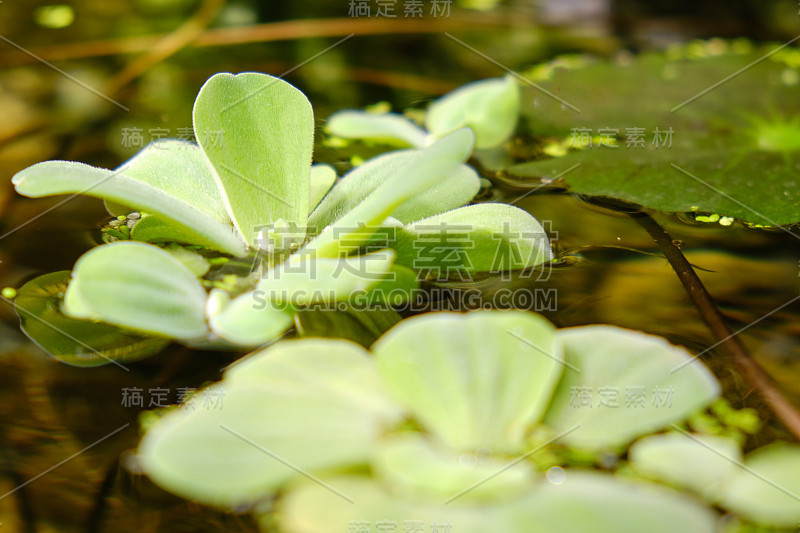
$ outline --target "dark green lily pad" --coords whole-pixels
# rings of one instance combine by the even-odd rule
[[[623,199],[653,209],[676,212],[711,212],[759,225],[772,226],[800,222],[800,78],[800,51],[787,48],[764,58],[774,46],[745,53],[728,43],[712,42],[673,53],[678,59],[648,54],[622,64],[600,63],[572,70],[557,70],[541,85],[581,111],[575,111],[539,93],[527,93],[525,112],[530,130],[537,135],[560,137],[569,150],[563,157],[540,159],[508,167],[509,174],[564,185],[570,192]],[[690,57],[705,54],[712,57]]]
[[[170,342],[164,339],[142,336],[108,324],[85,320],[78,320],[65,316],[62,312],[60,306],[70,278],[70,271],[60,271],[37,277],[23,285],[19,290],[14,302],[16,311],[20,318],[22,331],[33,341],[53,356],[66,363],[74,366],[89,367],[104,365],[112,361],[121,362],[139,360],[157,353]]]

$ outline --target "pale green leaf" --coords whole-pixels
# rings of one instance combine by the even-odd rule
[[[281,220],[300,229],[304,228],[308,211],[308,191],[314,128],[312,107],[303,93],[283,80],[264,74],[250,72],[237,75],[222,73],[212,76],[202,87],[196,99],[193,114],[195,135],[216,171],[226,195],[227,207],[235,225],[250,246],[254,246],[258,229]]]
[[[165,139],[153,142],[115,170],[119,173],[150,185],[192,206],[220,223],[230,224],[230,219],[226,210],[222,192],[219,186],[217,178],[202,149],[193,143],[174,139]]]
[[[244,346],[259,346],[278,338],[292,325],[294,310],[284,305],[277,305],[265,298],[256,291],[251,291],[239,296],[225,306],[218,312],[209,317],[209,323],[213,332],[220,337],[228,341]]]
[[[474,136],[470,130],[465,128],[454,132],[426,148],[415,152],[413,159],[393,172],[362,201],[306,245],[300,254],[314,254],[318,257],[337,257],[358,249],[380,226],[383,221],[405,202],[432,187],[445,177],[451,175],[467,158],[471,152]]]
[[[541,417],[562,371],[562,356],[560,344],[555,341],[555,328],[542,316],[520,311],[477,311],[466,314],[442,313],[422,315],[405,320],[384,335],[373,347],[380,372],[389,390],[427,430],[456,450],[474,450],[487,447],[492,453],[521,450],[527,428]]]
[[[197,252],[175,244],[172,244],[165,247],[164,249],[183,264],[195,277],[202,277],[209,271],[210,267],[208,260]]]
[[[747,520],[761,525],[777,527],[796,528],[800,520],[800,446],[776,443],[758,449],[746,456],[743,465],[738,465],[734,475],[721,487],[720,505]]]
[[[379,114],[356,110],[345,110],[336,112],[329,117],[326,128],[333,135],[348,139],[362,139],[400,146],[421,147],[425,145],[427,133],[401,114],[392,113]]]
[[[65,363],[82,367],[92,367],[108,364],[113,361],[122,362],[143,359],[160,351],[169,341],[162,338],[148,337],[107,324],[67,317],[61,312],[61,303],[70,278],[70,271],[60,271],[37,277],[20,287],[13,304],[20,319],[22,331],[34,342],[50,354]]]
[[[402,532],[406,527],[408,531],[419,531],[418,524],[427,532],[482,533],[493,531],[508,533],[543,533],[533,520],[522,529],[511,528],[505,515],[508,506],[494,505],[474,506],[453,504],[445,505],[442,500],[420,501],[407,498],[368,478],[353,476],[325,478],[324,482],[336,492],[311,482],[302,482],[291,488],[284,497],[279,500],[275,514],[261,514],[262,524],[265,529],[278,518],[281,531],[296,533],[323,533],[357,531],[355,527],[372,528],[368,531],[379,531],[375,524],[383,524],[387,531]]]
[[[92,249],[81,257],[74,267],[72,280],[65,296],[64,309],[67,314],[75,318],[89,318],[143,332],[182,339],[192,339],[206,336],[207,330],[204,311],[206,294],[199,282],[186,266],[167,252],[153,245],[131,241],[121,241]]]
[[[173,225],[187,243],[198,244],[234,255],[244,255],[245,243],[235,234],[230,222],[217,220],[194,205],[165,192],[153,185],[126,175],[120,171],[112,171],[74,162],[58,161],[47,161],[32,166],[16,174],[12,180],[19,194],[31,197],[39,197],[66,194],[91,196],[130,206],[138,210],[157,215],[168,225]],[[159,233],[152,233],[149,238],[159,237]]]
[[[672,345],[664,338],[612,326],[583,326],[559,330],[557,336],[564,345],[567,368],[555,393],[544,422],[558,431],[570,431],[561,441],[576,448],[595,449],[623,446],[639,436],[662,429],[682,420],[711,403],[719,395],[720,385],[708,369],[683,348]]]
[[[463,86],[435,101],[428,109],[425,122],[427,128],[436,139],[448,133],[464,126],[472,128],[476,135],[475,149],[486,149],[495,147],[509,139],[515,130],[520,110],[520,97],[518,84],[515,78],[510,75],[503,78],[496,78],[478,81]]]
[[[619,479],[609,474],[567,469],[563,480],[560,484],[539,483],[528,496],[517,503],[509,514],[509,518],[514,525],[513,531],[527,532],[526,525],[536,523],[536,531],[547,533],[585,532],[600,533],[715,533],[718,516],[712,510],[699,502],[678,492],[665,487],[639,481]]]
[[[310,214],[332,187],[336,180],[336,171],[332,166],[324,164],[311,165],[310,174],[308,210]]]
[[[485,203],[462,207],[445,213],[421,220],[391,232],[388,245],[397,251],[399,264],[425,272],[434,277],[443,278],[456,273],[481,271],[498,272],[534,266],[552,260],[553,256],[547,235],[539,222],[526,211],[507,204]]]
[[[316,258],[297,255],[290,257],[288,261],[267,271],[257,285],[257,294],[267,300],[288,304],[294,308],[322,302],[335,302],[352,300],[357,295],[366,293],[369,289],[390,275],[395,256],[393,251],[387,249],[372,253],[338,259]]]
[[[460,503],[498,501],[518,495],[533,485],[535,471],[531,463],[522,461],[512,465],[505,457],[493,457],[488,449],[483,449],[460,453],[455,453],[449,450],[435,447],[417,432],[396,436],[381,443],[375,453],[372,469],[375,476],[398,492],[416,498],[423,498],[435,501],[447,501],[452,498]]]
[[[649,477],[693,490],[714,502],[718,497],[720,485],[739,469],[742,454],[738,443],[730,438],[720,436],[672,432],[671,433],[647,436],[634,443],[629,450],[628,457],[631,464],[639,473]]]
[[[414,150],[404,150],[381,155],[371,159],[346,174],[332,189],[309,218],[309,231],[317,233],[340,219],[363,202],[382,184],[394,175],[403,173],[412,164],[418,153]],[[459,207],[469,202],[477,193],[480,187],[480,182],[476,172],[466,165],[460,165],[449,174],[436,182],[432,186],[398,205],[391,213],[392,216],[406,223],[437,214]]]
[[[379,391],[379,380],[366,352],[357,345],[344,341],[310,339],[284,342],[256,353],[230,369],[222,382],[208,389],[211,393],[225,394],[221,408],[184,407],[169,413],[153,424],[140,443],[138,454],[146,473],[160,486],[185,498],[212,505],[240,508],[265,499],[286,481],[304,474],[315,475],[327,469],[365,462],[384,426],[396,419],[396,412]]]

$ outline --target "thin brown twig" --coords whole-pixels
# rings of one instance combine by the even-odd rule
[[[193,42],[200,37],[225,4],[225,0],[205,0],[196,13],[183,24],[171,33],[167,35],[141,56],[136,58],[130,63],[108,83],[105,91],[109,94],[114,95],[124,86],[141,75],[153,66],[165,60]]]
[[[194,47],[206,47],[294,40],[315,37],[340,37],[354,33],[359,36],[371,35],[436,33],[445,31],[486,31],[508,26],[509,21],[496,17],[459,15],[444,19],[331,18],[294,20],[206,30],[190,45]],[[171,34],[155,35],[77,43],[67,43],[29,49],[33,53],[50,61],[70,60],[140,53],[151,49]],[[18,52],[11,52],[3,56],[3,66],[10,66],[26,64],[36,61],[29,56]]]
[[[712,333],[742,374],[760,395],[778,418],[795,437],[800,441],[800,412],[777,388],[770,377],[754,359],[738,336],[728,326],[723,315],[716,306],[711,296],[681,251],[674,243],[668,232],[663,228],[649,215],[642,212],[630,214],[648,233],[655,241],[679,278],[690,298]]]

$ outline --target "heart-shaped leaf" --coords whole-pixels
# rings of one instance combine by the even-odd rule
[[[541,316],[519,311],[478,311],[467,314],[439,313],[419,316],[405,320],[384,335],[372,348],[381,374],[389,390],[428,431],[456,450],[476,450],[487,447],[491,452],[520,450],[526,429],[541,417],[562,371],[561,348],[554,338],[555,328]]]
[[[468,126],[475,132],[476,140],[475,145],[477,149],[487,149],[495,147],[503,143],[513,134],[518,120],[520,105],[519,87],[515,78],[510,75],[505,77],[478,81],[463,86],[435,101],[429,108],[426,115],[425,124],[433,137],[438,138],[461,127]]]
[[[194,275],[177,259],[167,252],[153,245],[131,241],[122,241],[92,249],[79,259],[73,271],[73,277],[64,299],[64,311],[73,318],[94,319],[139,331],[181,339],[191,339],[203,337],[208,333],[204,313],[206,293]]]
[[[304,94],[284,80],[264,74],[250,72],[237,75],[222,73],[214,75],[203,85],[196,99],[193,112],[195,136],[215,169],[225,192],[227,207],[235,226],[250,246],[255,246],[258,229],[281,220],[299,229],[304,228],[308,211],[308,191],[314,128],[312,108]]]
[[[707,368],[684,349],[670,344],[663,338],[611,326],[583,326],[559,330],[557,336],[564,346],[566,368],[543,422],[558,431],[571,431],[561,439],[569,446],[593,450],[623,446],[638,436],[659,430],[683,419],[710,404],[719,395],[719,384]]]

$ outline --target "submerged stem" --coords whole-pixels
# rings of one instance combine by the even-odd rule
[[[653,238],[669,262],[707,326],[742,374],[760,394],[771,409],[787,428],[800,440],[800,412],[776,387],[770,377],[754,359],[742,342],[726,323],[724,317],[715,304],[711,296],[682,252],[674,243],[668,232],[663,228],[649,215],[642,211],[630,214]]]

